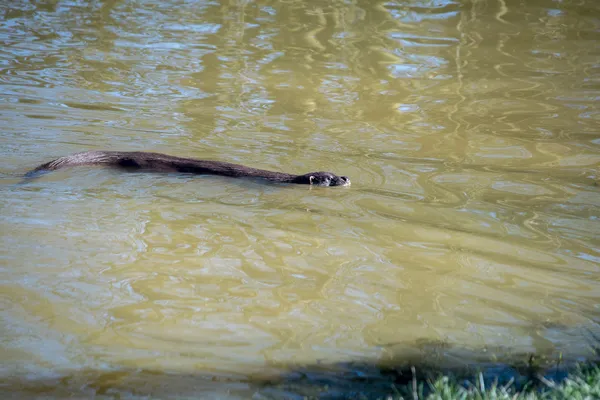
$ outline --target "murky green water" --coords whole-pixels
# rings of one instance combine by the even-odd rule
[[[247,397],[254,390],[244,384],[213,385],[211,380],[243,381],[248,375],[277,373],[292,365],[367,359],[384,360],[421,341],[438,341],[469,348],[500,346],[523,352],[580,350],[587,345],[581,334],[600,321],[600,4],[596,1],[351,1],[37,1],[0,1],[0,220],[2,379],[12,389],[66,396],[115,386],[116,393],[167,396],[186,386],[159,374],[205,377],[186,394]],[[142,150],[242,163],[254,167],[297,173],[326,169],[352,177],[351,188],[314,188],[270,185],[226,178],[120,173],[93,167],[58,171],[26,185],[17,185],[25,171],[59,156],[91,149]],[[114,371],[152,371],[157,380],[110,375]]]

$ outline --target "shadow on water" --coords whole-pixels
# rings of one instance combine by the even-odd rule
[[[480,349],[470,349],[436,341],[421,341],[385,361],[364,360],[335,363],[319,363],[297,367],[284,366],[285,372],[270,376],[259,369],[247,374],[217,373],[174,373],[145,369],[83,370],[58,373],[52,377],[34,378],[23,376],[0,380],[5,398],[164,398],[216,398],[301,399],[305,398],[334,399],[360,398],[373,399],[401,396],[412,399],[417,387],[423,386],[425,393],[429,390],[428,383],[443,375],[449,376],[458,382],[468,386],[468,382],[483,382],[486,388],[495,383],[511,386],[518,390],[535,390],[546,387],[549,381],[560,382],[570,373],[583,366],[597,366],[600,362],[600,333],[586,329],[584,335],[588,339],[587,354],[579,353],[565,354],[555,350],[544,353],[515,353],[503,347]]]

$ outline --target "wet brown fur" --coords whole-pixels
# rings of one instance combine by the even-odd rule
[[[60,169],[66,167],[89,165],[101,165],[136,171],[165,172],[173,172],[216,175],[240,178],[259,178],[275,182],[305,184],[312,184],[322,186],[345,186],[350,184],[350,180],[345,177],[322,171],[299,175],[290,174],[253,168],[233,163],[177,157],[159,153],[141,152],[95,151],[88,151],[59,158],[39,166],[26,175],[31,176],[39,172]]]

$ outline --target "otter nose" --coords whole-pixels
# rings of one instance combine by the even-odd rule
[[[348,182],[349,180],[349,178],[345,176],[340,176],[340,177],[344,182]]]

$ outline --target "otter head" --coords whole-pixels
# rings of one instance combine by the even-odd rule
[[[349,186],[351,183],[349,178],[345,176],[338,176],[332,173],[328,172],[313,172],[302,175],[299,175],[294,181],[295,183],[306,184],[317,186]]]

